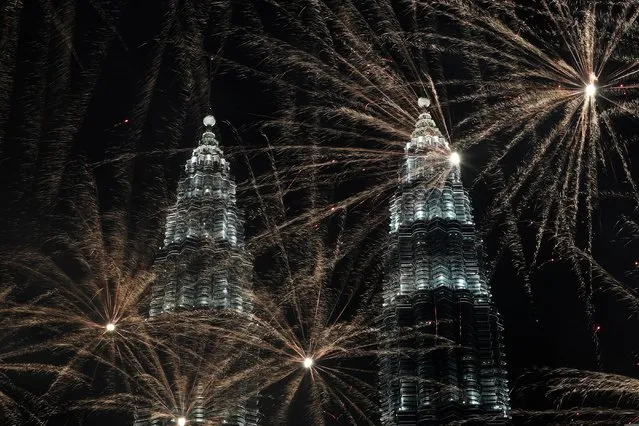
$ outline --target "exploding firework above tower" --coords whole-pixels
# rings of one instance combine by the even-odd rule
[[[382,326],[388,334],[406,327],[414,327],[438,338],[442,348],[421,338],[400,342],[380,358],[380,388],[382,425],[444,424],[456,419],[507,422],[509,405],[501,320],[492,300],[483,269],[483,249],[474,226],[469,197],[461,181],[458,154],[451,152],[448,143],[427,111],[419,115],[415,130],[405,148],[406,156],[401,172],[401,182],[390,204],[390,260],[384,286]],[[428,107],[428,101],[420,100],[421,108]]]
[[[152,319],[166,313],[197,310],[226,309],[239,313],[249,310],[248,293],[251,280],[252,264],[244,244],[244,216],[236,201],[236,184],[230,172],[230,166],[224,156],[214,131],[216,121],[213,115],[207,115],[203,120],[204,129],[198,145],[193,151],[185,166],[186,176],[178,183],[177,202],[168,210],[164,243],[157,254],[154,269],[157,279],[153,286],[149,315]],[[196,424],[209,424],[211,417],[220,417],[213,407],[206,407],[202,396],[196,391],[195,401],[186,402],[184,407],[175,407],[175,419],[153,419],[153,415],[141,414],[135,426],[160,426]],[[258,401],[253,397],[247,404],[238,400],[237,408],[223,424],[241,426],[255,425],[259,423]]]

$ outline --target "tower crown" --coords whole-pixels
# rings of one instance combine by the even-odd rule
[[[219,146],[219,143],[216,138],[215,134],[213,130],[216,123],[216,120],[214,116],[209,114],[203,118],[203,123],[205,127],[199,143],[200,146],[204,145],[213,146]]]
[[[411,135],[411,139],[405,144],[405,162],[401,172],[401,181],[406,182],[415,182],[421,180],[427,182],[449,173],[455,180],[459,179],[459,171],[458,164],[451,167],[452,162],[450,162],[451,154],[449,144],[437,126],[431,115],[428,111],[423,111],[418,117],[414,130]],[[426,98],[419,98],[419,106],[424,109],[430,105],[430,101]]]
[[[185,176],[178,184],[177,202],[168,212],[164,245],[165,249],[172,244],[181,244],[187,239],[219,243],[224,242],[233,247],[243,245],[243,211],[236,206],[236,185],[230,172],[230,165],[225,158],[214,131],[216,121],[213,115],[209,114],[203,118],[204,128],[197,146],[185,165]]]
[[[203,118],[204,128],[197,147],[193,150],[191,158],[185,165],[185,169],[187,173],[191,173],[207,170],[220,170],[226,174],[230,174],[230,167],[223,155],[224,153],[220,147],[214,131],[214,127],[216,123],[214,116],[209,114]]]
[[[430,113],[425,109],[418,117],[414,130],[411,135],[411,139],[407,144],[405,148],[405,152],[417,152],[431,148],[440,149],[449,149],[448,143],[434,121]],[[425,108],[431,104],[428,98],[420,98],[418,102],[420,107]]]
[[[485,275],[483,247],[474,226],[469,197],[462,184],[459,170],[460,156],[452,151],[429,112],[424,110],[419,116],[410,140],[407,144],[399,184],[390,204],[389,254],[384,287],[381,323],[385,333],[392,336],[404,328],[417,326],[427,333],[445,338],[463,348],[453,353],[434,342],[383,343],[383,349],[392,349],[380,356],[381,423],[385,425],[410,424],[447,424],[454,419],[470,420],[485,415],[496,420],[494,424],[508,424],[509,399],[500,318],[493,304]],[[431,106],[428,98],[420,98],[419,107],[424,108]]]

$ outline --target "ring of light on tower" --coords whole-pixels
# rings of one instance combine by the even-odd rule
[[[114,323],[107,323],[105,327],[105,328],[107,332],[114,332],[116,327]]]
[[[585,86],[585,94],[589,97],[593,97],[595,96],[597,92],[597,88],[595,84],[594,83],[590,83]]]
[[[308,357],[304,359],[303,364],[304,368],[310,369],[313,365],[314,363],[312,358],[308,358]]]
[[[451,165],[456,166],[460,164],[461,160],[460,154],[456,152],[452,152],[449,157],[449,161]]]
[[[183,417],[178,417],[176,420],[177,425],[180,426],[185,426],[187,421],[185,417],[181,416]]]

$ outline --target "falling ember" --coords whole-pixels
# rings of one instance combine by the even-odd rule
[[[305,358],[303,362],[303,364],[304,368],[309,369],[313,366],[314,363],[312,358]]]

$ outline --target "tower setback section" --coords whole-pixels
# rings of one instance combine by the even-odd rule
[[[166,313],[197,310],[226,309],[238,313],[251,311],[248,295],[252,276],[252,260],[245,249],[244,238],[244,216],[236,201],[236,184],[214,131],[215,119],[211,114],[203,119],[204,128],[198,144],[185,164],[185,176],[178,183],[177,202],[168,210],[164,242],[156,257],[154,268],[156,279],[152,288],[149,316],[152,318]],[[212,424],[210,418],[219,415],[214,407],[207,407],[204,398],[196,395],[196,401],[191,403],[191,409],[184,413],[176,406],[175,419],[153,419],[151,407],[140,409],[136,416],[135,426],[165,426],[199,424]],[[224,424],[230,426],[251,426],[259,424],[258,398],[249,398],[247,403],[237,402],[237,408]]]
[[[508,422],[509,402],[501,318],[494,305],[484,272],[484,250],[475,230],[469,197],[461,181],[458,155],[451,152],[448,144],[429,113],[423,112],[407,145],[398,188],[390,204],[390,257],[384,282],[381,327],[389,336],[400,336],[392,343],[387,344],[380,359],[380,381],[381,419],[383,425],[439,425],[462,419],[477,424],[502,424]],[[420,106],[427,107],[429,103],[420,101]]]
[[[156,258],[155,269],[158,278],[153,290],[150,312],[151,317],[164,312],[208,308],[225,308],[243,312],[247,307],[245,292],[250,282],[252,266],[244,248],[244,217],[236,202],[236,185],[230,173],[229,163],[225,159],[214,132],[215,119],[210,115],[204,118],[204,130],[198,146],[193,151],[185,166],[185,176],[178,184],[177,203],[168,210],[164,243]]]

